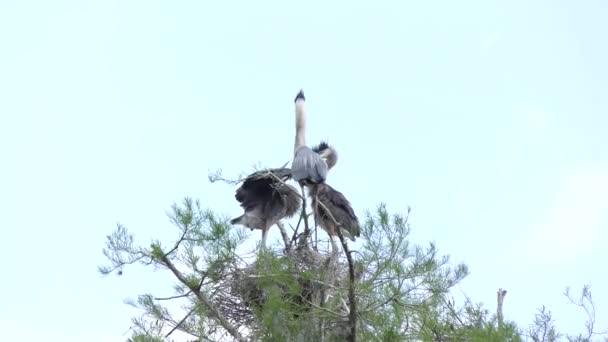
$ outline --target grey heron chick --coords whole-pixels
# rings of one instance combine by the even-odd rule
[[[326,180],[328,171],[328,165],[323,159],[320,154],[316,153],[310,147],[306,146],[305,140],[306,120],[306,114],[304,109],[305,97],[301,89],[295,98],[296,130],[294,149],[294,156],[291,168],[293,179],[302,186],[312,184],[317,184],[322,183]]]
[[[339,229],[343,236],[348,238],[353,241],[356,241],[356,237],[360,237],[360,225],[357,217],[350,203],[342,193],[336,190],[327,183],[310,185],[309,195],[311,199],[311,205],[313,209],[313,213],[318,226],[325,230],[329,236],[334,253],[337,253],[337,245],[332,237],[337,236],[337,229]]]
[[[262,239],[261,246],[265,247],[268,230],[275,224],[283,219],[292,217],[300,208],[301,202],[296,189],[285,182],[291,178],[291,170],[288,168],[277,168],[275,169],[257,171],[246,177],[242,184],[236,191],[235,197],[245,211],[244,214],[231,220],[230,223],[234,225],[238,224],[251,229],[257,229],[262,230]],[[278,180],[279,178],[283,183]]]

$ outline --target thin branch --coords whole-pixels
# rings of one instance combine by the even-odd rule
[[[108,269],[103,272],[105,274],[109,274],[124,267],[124,266],[133,264],[147,257],[150,258],[150,261],[144,262],[141,264],[148,265],[152,264],[152,258],[148,255],[142,252],[137,253],[141,255],[138,257],[128,261],[124,261],[120,260],[116,261],[112,259],[107,255],[111,260],[117,264],[113,267]]]
[[[370,303],[366,309],[361,311],[361,313],[373,312],[382,307],[390,302],[397,302],[397,297],[401,295],[401,293],[400,292],[404,282],[405,282],[405,278],[399,280],[399,285],[395,291],[392,296],[391,296],[387,299],[381,302],[376,304]],[[415,305],[408,304],[404,304],[401,306],[412,307]]]
[[[329,309],[322,307],[319,306],[306,299],[305,298],[306,303],[311,306],[317,309],[328,313],[336,317],[346,318],[347,316],[333,311]]]
[[[497,316],[498,324],[501,325],[503,324],[503,304],[507,291],[502,289],[503,288],[499,288],[497,294]]]
[[[165,336],[165,338],[167,338],[184,323],[187,318],[195,311],[197,306],[195,304],[190,311],[168,332]]]
[[[173,273],[177,277],[179,281],[186,285],[209,310],[210,317],[216,319],[223,328],[234,337],[237,341],[241,342],[245,342],[247,341],[239,332],[222,314],[206,295],[201,292],[200,289],[192,287],[190,285],[184,276],[167,257],[165,253],[161,258],[161,260]]]
[[[355,285],[355,281],[354,262],[353,260],[347,244],[341,232],[340,227],[337,227],[336,231],[345,252],[348,263],[349,273],[349,289],[348,293],[350,309],[349,318],[350,332],[348,340],[352,342],[356,342],[356,331],[357,317],[356,306]]]
[[[183,233],[175,244],[173,248],[166,253],[165,254],[166,257],[178,249],[181,242],[183,242],[190,230],[190,226],[186,226],[188,227],[185,227]]]
[[[295,229],[294,230],[290,243],[291,246],[299,237],[299,235],[298,233],[299,227],[304,217],[301,213],[298,222]]]
[[[295,190],[285,182],[273,173],[268,169],[266,167],[267,174],[265,174],[273,178],[280,183],[285,186],[291,191],[299,197],[300,197],[301,200],[304,200],[304,194],[301,195]]]
[[[159,301],[163,301],[176,299],[183,298],[189,296],[192,292],[193,291],[188,291],[187,293],[180,295],[173,296],[167,297],[155,297],[154,300]]]
[[[348,293],[350,309],[349,317],[350,333],[348,339],[349,341],[354,342],[356,341],[356,334],[357,316],[356,307],[355,284],[355,279],[354,262],[352,256],[350,252],[347,244],[342,234],[341,229],[341,224],[337,222],[337,221],[325,204],[320,200],[316,202],[318,202],[325,210],[331,218],[336,225],[336,232],[339,238],[345,253],[348,262],[349,276],[349,289]]]

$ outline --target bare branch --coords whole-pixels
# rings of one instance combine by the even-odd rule
[[[503,288],[499,288],[497,294],[497,318],[499,325],[503,325],[503,304],[507,291],[502,289]]]
[[[232,324],[222,315],[208,297],[200,291],[200,289],[192,287],[188,282],[184,276],[173,264],[164,254],[161,258],[161,262],[170,269],[173,273],[182,283],[190,288],[190,289],[205,306],[209,309],[211,318],[216,319],[223,328],[234,337],[237,341],[242,342],[246,342],[246,340]]]
[[[180,295],[173,296],[167,297],[155,297],[154,300],[161,301],[171,300],[176,299],[183,298],[189,296],[192,292],[193,291],[188,291],[187,293]]]
[[[194,305],[190,311],[168,332],[165,336],[165,338],[167,338],[184,323],[187,318],[196,310],[196,305]]]

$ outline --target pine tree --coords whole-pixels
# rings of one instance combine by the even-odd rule
[[[187,335],[190,341],[469,341],[556,341],[560,336],[552,324],[550,313],[541,309],[532,328],[525,332],[512,323],[502,319],[501,304],[496,316],[469,299],[459,308],[448,292],[468,275],[468,270],[465,264],[450,265],[448,256],[441,255],[434,243],[422,246],[410,243],[409,207],[406,213],[389,213],[384,204],[366,213],[361,227],[360,248],[337,256],[312,244],[310,235],[298,234],[302,226],[312,226],[306,206],[302,206],[302,214],[291,223],[292,231],[288,233],[283,223],[278,225],[283,237],[282,245],[248,252],[244,244],[249,231],[229,224],[229,220],[202,206],[199,200],[184,198],[180,205],[174,204],[168,216],[175,228],[178,237],[171,244],[156,240],[148,246],[136,245],[134,236],[121,223],[108,237],[103,252],[110,264],[97,268],[103,274],[122,273],[125,267],[134,264],[163,269],[173,278],[175,294],[163,298],[150,294],[143,294],[127,303],[142,310],[142,316],[133,318],[131,342],[150,342],[171,341],[177,332]],[[571,341],[590,341],[594,335],[595,311],[589,290],[586,286],[579,300],[570,299],[588,313],[588,334],[567,338]],[[350,249],[340,235],[344,250]]]

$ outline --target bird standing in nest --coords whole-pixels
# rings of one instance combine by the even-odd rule
[[[236,191],[235,197],[245,211],[244,214],[230,221],[231,224],[235,224],[242,225],[252,230],[257,229],[262,230],[262,237],[261,246],[265,248],[267,235],[269,229],[283,219],[292,217],[296,213],[300,207],[301,202],[296,189],[285,182],[291,178],[291,170],[288,168],[275,168],[277,169],[264,170],[255,172],[245,178],[242,185]]]
[[[283,167],[273,169],[257,171],[247,176],[236,192],[235,197],[244,210],[244,214],[231,220],[231,224],[244,226],[248,228],[262,230],[262,237],[261,246],[266,247],[267,234],[270,228],[284,219],[291,218],[301,207],[301,199],[296,189],[287,183],[292,177],[292,172],[290,168]],[[313,153],[317,154],[330,170],[337,162],[337,154],[334,148],[325,142],[321,142],[318,146],[313,147]]]
[[[305,139],[306,121],[306,113],[304,109],[305,96],[301,89],[295,99],[296,129],[294,149],[294,156],[291,168],[293,179],[300,184],[301,187],[311,184],[318,184],[326,181],[328,170],[328,164],[321,155],[306,145]],[[329,149],[325,148],[324,152],[328,153]]]
[[[311,205],[313,209],[314,218],[317,225],[324,229],[329,236],[333,252],[337,254],[338,248],[334,240],[334,236],[337,236],[337,230],[339,229],[343,236],[348,238],[354,242],[360,235],[360,225],[357,217],[350,203],[342,193],[336,190],[327,183],[322,183],[309,186],[309,195],[311,199]]]

